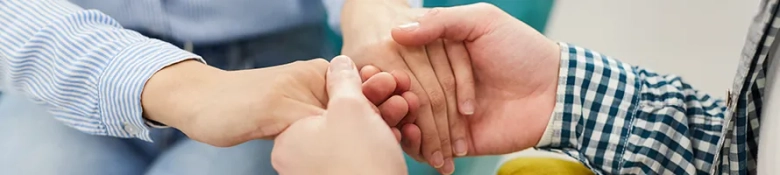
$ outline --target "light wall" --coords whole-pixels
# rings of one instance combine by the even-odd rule
[[[702,0],[628,0],[558,0],[554,7],[547,31],[548,36],[556,40],[567,42],[592,49],[626,62],[655,70],[660,73],[680,75],[695,87],[716,97],[724,97],[726,89],[730,88],[750,22],[758,7],[759,0],[720,1]]]
[[[695,0],[557,0],[547,27],[547,35],[554,40],[566,42],[592,49],[631,64],[649,68],[663,74],[674,74],[682,76],[684,80],[700,90],[719,98],[724,97],[726,89],[730,88],[750,22],[758,7],[759,0],[719,1]],[[504,160],[518,156],[544,156],[567,157],[550,153],[533,151],[523,151],[504,156]]]

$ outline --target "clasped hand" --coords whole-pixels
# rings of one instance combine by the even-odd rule
[[[556,103],[561,53],[558,45],[532,28],[493,5],[485,3],[426,10],[402,9],[388,10],[397,16],[408,17],[400,19],[406,23],[391,22],[392,40],[388,42],[386,33],[367,40],[366,45],[349,46],[362,41],[348,35],[359,35],[359,32],[351,33],[345,31],[345,54],[355,57],[357,63],[371,69],[375,66],[387,70],[404,70],[412,76],[412,91],[420,95],[421,109],[410,114],[417,117],[414,125],[402,123],[401,129],[403,150],[419,161],[424,159],[443,174],[451,174],[454,170],[451,159],[456,156],[498,154],[510,153],[531,147],[537,144],[545,131]],[[364,21],[363,26],[384,26]],[[348,20],[344,20],[342,26],[351,24]],[[371,9],[380,12],[375,14],[381,15],[382,10]]]
[[[216,146],[232,146],[249,140],[276,137],[284,130],[276,149],[302,149],[323,150],[306,146],[325,144],[324,138],[333,138],[330,149],[314,155],[321,157],[330,157],[335,150],[350,151],[362,151],[356,147],[380,147],[389,152],[387,156],[394,159],[400,156],[389,133],[395,133],[397,139],[402,138],[402,149],[418,161],[425,160],[445,175],[455,171],[452,160],[455,156],[501,154],[520,150],[536,145],[546,128],[556,102],[560,53],[558,45],[530,27],[492,5],[481,3],[463,6],[427,10],[387,5],[385,9],[358,7],[361,1],[351,1],[344,6],[345,13],[352,10],[369,9],[378,13],[370,18],[342,19],[342,25],[345,41],[343,53],[353,58],[357,67],[363,67],[359,76],[364,80],[362,91],[368,104],[361,105],[356,94],[341,99],[336,88],[356,90],[354,77],[358,75],[354,69],[338,71],[351,78],[332,80],[350,82],[354,85],[334,86],[326,77],[329,62],[322,60],[303,61],[275,67],[240,71],[223,71],[192,61],[186,61],[161,70],[150,79],[142,93],[142,104],[147,118],[178,128],[193,139]],[[287,156],[275,150],[275,167],[282,169],[289,167],[288,160],[278,157],[301,156],[291,153]],[[299,143],[283,135],[303,135],[315,131],[324,131],[306,137],[318,142]],[[333,139],[345,133],[350,129],[362,131],[343,139]],[[361,27],[375,27],[368,32],[350,31]],[[367,125],[347,123],[333,124],[350,119]],[[384,125],[377,125],[378,112],[384,120]],[[359,115],[365,118],[347,118],[341,115]],[[336,66],[344,58],[336,58],[331,66]],[[380,19],[397,19],[390,21],[374,20],[378,15]],[[368,139],[367,135],[377,135],[377,139]],[[346,110],[344,106],[354,107],[354,111]],[[362,162],[346,161],[358,166]]]
[[[193,61],[185,61],[168,67],[158,72],[148,81],[142,94],[142,103],[146,118],[178,129],[194,140],[216,146],[224,147],[236,145],[254,139],[266,139],[273,138],[294,122],[302,118],[323,114],[329,99],[325,89],[325,76],[329,63],[322,58],[308,61],[301,61],[274,67],[236,71],[224,71]],[[407,92],[409,87],[409,77],[401,73],[379,73],[365,79],[362,89],[368,100],[376,105],[387,121],[393,126],[411,110],[417,109],[416,95]]]
[[[462,156],[512,153],[536,145],[545,131],[556,101],[560,53],[557,44],[491,4],[478,3],[464,6],[430,9],[413,22],[392,28],[394,42],[371,46],[382,46],[402,49],[399,53],[405,54],[404,49],[422,49],[428,59],[389,54],[383,57],[378,56],[362,69],[363,77],[375,76],[380,68],[375,64],[404,63],[409,69],[387,65],[390,70],[404,70],[413,75],[411,89],[415,92],[415,81],[421,84],[431,84],[440,88],[448,84],[450,89],[457,89],[457,95],[474,94],[474,111],[448,111],[457,108],[456,98],[446,98],[441,104],[431,101],[421,100],[423,105],[419,111],[410,111],[411,117],[420,117],[412,123],[402,123],[403,148],[409,154],[418,158],[423,157],[443,174],[451,174],[455,167],[451,166],[451,155]],[[291,174],[311,174],[307,169],[322,170],[315,174],[331,173],[326,167],[348,167],[349,171],[340,171],[336,173],[357,174],[374,174],[379,173],[404,174],[387,167],[393,165],[398,170],[404,169],[397,153],[397,147],[382,144],[392,144],[386,126],[377,123],[378,118],[353,100],[329,102],[328,113],[321,117],[309,118],[293,125],[279,138],[275,149],[284,150],[273,156],[277,169],[294,169]],[[443,105],[445,114],[443,131],[436,118],[427,118],[430,123],[424,122],[426,109],[425,104],[434,106]],[[430,144],[456,148],[427,155],[425,150]],[[351,113],[340,111],[341,103],[356,107]],[[425,85],[421,85],[424,92],[417,93],[423,96],[429,92]],[[451,147],[448,138],[455,139]],[[394,63],[386,60],[400,59]],[[435,160],[444,157],[445,162]],[[304,164],[294,164],[294,162],[307,162]],[[419,79],[425,75],[430,79]],[[429,67],[420,71],[414,69]],[[356,54],[364,57],[366,53]],[[375,52],[385,54],[394,52]],[[465,112],[474,112],[464,116]],[[437,138],[446,138],[442,142]],[[382,162],[378,166],[373,162]],[[291,136],[285,136],[289,131]]]

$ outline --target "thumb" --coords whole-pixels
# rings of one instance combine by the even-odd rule
[[[472,41],[487,33],[491,28],[491,23],[496,20],[508,15],[496,6],[486,3],[477,3],[468,5],[430,9],[426,14],[419,18],[417,22],[401,25],[391,30],[393,39],[397,42],[404,45],[424,45],[437,39],[442,38],[457,41]]]
[[[362,92],[362,87],[361,78],[353,61],[349,57],[341,55],[334,58],[330,63],[326,77],[327,91],[329,98],[328,110],[335,103],[344,99],[355,100],[364,100],[367,104],[368,102]]]

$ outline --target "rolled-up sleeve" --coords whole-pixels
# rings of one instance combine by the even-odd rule
[[[165,42],[148,38],[136,32],[122,28],[117,22],[107,15],[95,10],[85,10],[66,1],[52,0],[0,0],[0,54],[0,74],[7,90],[20,91],[45,106],[54,117],[69,126],[89,134],[128,138],[136,138],[151,141],[148,128],[144,123],[140,98],[144,85],[153,74],[166,66],[188,59],[202,60],[199,56],[183,50]]]
[[[725,122],[726,108],[724,102],[697,90],[678,76],[660,74],[648,69],[628,64],[595,51],[560,42],[561,54],[556,104],[543,141],[539,146],[552,151],[564,153],[578,160],[598,174],[709,174],[718,163],[716,158],[720,149],[719,143],[725,138],[724,127],[728,127]]]

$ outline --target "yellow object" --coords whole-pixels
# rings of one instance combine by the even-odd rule
[[[501,165],[498,170],[497,175],[593,175],[593,172],[581,163],[557,158],[537,157],[519,157],[506,162]]]

